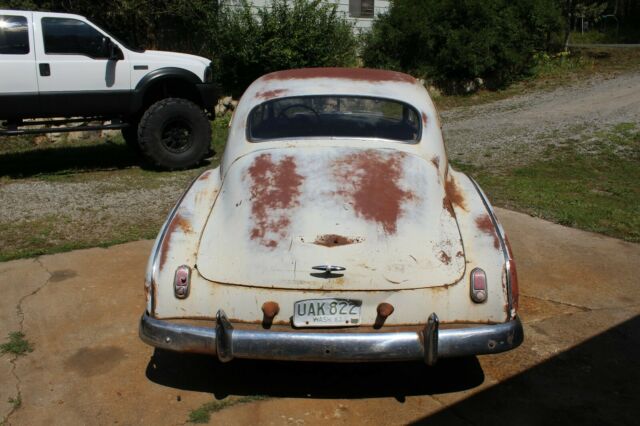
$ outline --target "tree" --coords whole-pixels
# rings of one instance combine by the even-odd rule
[[[516,2],[505,0],[432,0],[428,2],[417,0],[395,0],[387,13],[379,17],[365,41],[363,60],[367,66],[396,69],[427,78],[447,91],[455,92],[468,87],[475,78],[482,78],[491,87],[499,87],[527,72],[533,63],[534,54],[538,51],[549,49],[554,35],[562,28],[561,16],[555,0],[520,0]]]

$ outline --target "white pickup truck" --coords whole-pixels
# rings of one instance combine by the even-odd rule
[[[139,151],[156,166],[168,169],[183,169],[200,163],[210,151],[211,130],[209,121],[217,96],[209,59],[175,52],[143,51],[131,49],[83,17],[77,15],[26,11],[0,10],[0,136],[83,130],[121,129],[127,144]]]

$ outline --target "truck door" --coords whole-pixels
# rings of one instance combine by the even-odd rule
[[[42,13],[34,13],[34,25],[37,39],[36,56],[38,67],[38,78],[41,106],[45,114],[53,116],[80,116],[120,114],[129,104],[131,96],[129,64],[126,51],[115,40],[111,40],[119,49],[119,60],[110,59],[109,36],[89,22],[78,17],[73,17]]]
[[[32,14],[28,12],[6,11],[0,11],[0,119],[10,120],[25,117],[32,117],[38,115],[38,90],[35,59],[33,29],[31,20]]]

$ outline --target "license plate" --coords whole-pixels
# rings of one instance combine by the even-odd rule
[[[298,327],[326,327],[349,326],[358,326],[360,323],[360,318],[362,301],[358,300],[344,299],[310,299],[294,302],[293,326]]]

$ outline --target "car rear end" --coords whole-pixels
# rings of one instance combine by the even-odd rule
[[[159,348],[216,355],[222,362],[237,358],[349,362],[354,361],[401,361],[421,359],[432,365],[438,358],[503,352],[518,346],[524,337],[517,313],[517,281],[515,266],[504,232],[484,194],[473,180],[448,166],[437,114],[423,87],[408,76],[372,70],[356,74],[341,69],[325,71],[302,70],[263,77],[247,89],[235,113],[221,166],[197,178],[168,218],[154,246],[146,277],[147,311],[140,322],[141,339]],[[343,128],[348,132],[353,125],[340,126],[368,107],[359,129],[364,134],[320,133]],[[393,105],[385,105],[388,93],[394,93]],[[345,94],[332,97],[326,94],[329,89]],[[285,122],[289,134],[279,133]],[[370,122],[384,125],[372,129]]]

